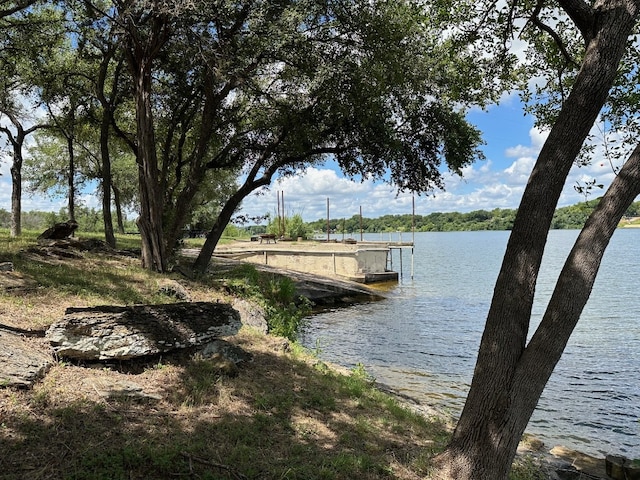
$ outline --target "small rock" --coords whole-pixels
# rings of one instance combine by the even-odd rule
[[[233,308],[239,312],[242,324],[253,328],[263,334],[268,334],[268,326],[266,321],[264,309],[255,303],[245,299],[237,298],[232,301]]]
[[[11,272],[14,270],[14,266],[12,262],[0,262],[0,272]]]
[[[58,240],[68,238],[74,234],[78,227],[78,223],[72,220],[68,220],[67,222],[57,223],[52,227],[46,230],[36,238],[39,240]]]
[[[236,377],[239,372],[238,366],[234,362],[220,354],[216,354],[208,359],[220,374],[229,377]]]
[[[605,460],[602,458],[598,458],[561,446],[556,446],[548,452],[558,459],[565,461],[574,469],[579,471],[579,473],[587,478],[607,478],[605,468]],[[561,478],[572,478],[570,475],[572,471],[567,471],[565,476],[561,476]]]
[[[27,341],[24,337],[3,331],[0,334],[0,386],[4,387],[8,386],[17,387],[28,387],[32,386],[34,382],[43,376],[53,364],[53,358],[40,351]]]
[[[607,455],[605,459],[607,475],[614,480],[640,480],[640,465],[634,465],[634,462],[623,456],[619,455]]]
[[[162,294],[187,302],[191,301],[191,298],[187,290],[179,283],[175,281],[168,280],[164,282],[164,284],[160,286],[159,291]]]
[[[215,356],[221,356],[231,361],[236,365],[252,361],[252,355],[241,348],[223,340],[218,339],[209,343],[197,353],[204,358],[211,358]]]
[[[605,460],[606,464],[606,472],[608,476],[615,480],[625,480],[625,475],[623,466],[625,462],[625,457],[613,455],[607,455]]]

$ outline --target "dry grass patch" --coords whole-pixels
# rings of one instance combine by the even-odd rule
[[[436,419],[428,419],[401,409],[395,400],[381,393],[356,376],[343,376],[329,370],[317,368],[315,360],[284,351],[283,340],[243,331],[232,340],[254,355],[254,360],[234,378],[220,376],[205,360],[175,362],[170,358],[151,364],[139,374],[130,374],[107,368],[89,368],[66,364],[57,364],[42,382],[29,391],[0,390],[0,479],[34,478],[109,479],[230,478],[350,479],[415,478],[423,473],[425,451],[446,439],[446,428]],[[100,386],[106,383],[117,385],[135,383],[146,393],[157,395],[157,399],[134,398],[102,395]]]
[[[437,419],[415,414],[402,407],[397,400],[375,389],[364,371],[359,370],[343,375],[301,352],[285,339],[260,335],[245,329],[229,340],[252,354],[254,359],[233,377],[226,376],[215,362],[178,354],[158,357],[132,367],[112,363],[85,365],[59,363],[31,390],[0,389],[0,479],[110,479],[322,479],[412,479],[424,476],[431,450],[439,448],[447,437],[447,428]],[[135,258],[90,253],[62,261],[25,255],[0,235],[0,259],[15,262],[15,274],[24,277],[28,289],[0,289],[0,322],[22,329],[44,329],[70,306],[172,302],[178,300],[158,292],[166,277],[140,270]],[[226,297],[213,283],[190,281],[174,276],[194,301]],[[34,344],[46,349],[42,339],[33,339]]]

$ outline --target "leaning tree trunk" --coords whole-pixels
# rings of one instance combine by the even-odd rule
[[[226,227],[229,223],[233,214],[246,196],[257,187],[247,182],[225,203],[223,208],[219,214],[213,227],[207,236],[204,244],[197,258],[194,263],[193,267],[196,272],[205,273],[210,263],[214,251]]]
[[[546,374],[555,364],[554,358],[560,356],[568,337],[567,331],[560,332],[567,338],[558,338],[556,355],[539,359],[539,363],[522,363],[529,354],[525,349],[537,277],[553,214],[570,169],[614,82],[618,64],[625,50],[627,39],[632,30],[636,11],[626,3],[620,8],[620,2],[605,1],[595,23],[598,29],[587,46],[583,63],[571,93],[560,113],[539,156],[522,198],[496,285],[480,347],[472,384],[464,408],[449,445],[435,460],[436,478],[451,480],[497,480],[506,479],[519,441],[548,378]],[[574,301],[573,291],[561,291],[557,293],[566,304]],[[583,305],[574,304],[578,317]],[[532,384],[523,387],[523,379]]]

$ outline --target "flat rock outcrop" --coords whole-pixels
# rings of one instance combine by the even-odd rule
[[[53,359],[51,355],[38,349],[31,341],[23,336],[0,329],[0,386],[23,387],[29,387],[38,379],[43,376],[53,364]]]
[[[110,360],[115,359],[128,360],[207,344],[216,338],[234,335],[241,327],[240,314],[227,304],[204,302],[182,302],[173,304],[124,306],[105,306],[81,308],[68,308],[62,320],[53,324],[47,331],[45,336],[59,357],[83,360]]]

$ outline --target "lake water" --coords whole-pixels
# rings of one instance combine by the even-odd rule
[[[508,238],[508,232],[415,233],[414,275],[411,279],[411,251],[403,250],[403,278],[388,294],[388,299],[324,312],[311,317],[301,336],[303,344],[311,348],[319,347],[320,358],[350,367],[361,362],[377,380],[420,401],[437,407],[455,416],[460,413],[470,384],[478,348],[493,290]],[[547,386],[527,430],[543,439],[548,447],[562,445],[595,455],[618,453],[640,459],[640,230],[622,229],[616,232],[605,255],[593,292],[563,356]],[[532,322],[534,326],[539,322],[560,270],[578,231],[551,231],[537,287]],[[393,268],[399,270],[399,251],[394,251]],[[380,235],[370,236],[369,240],[381,240]],[[411,240],[410,234],[404,234],[403,241]]]

